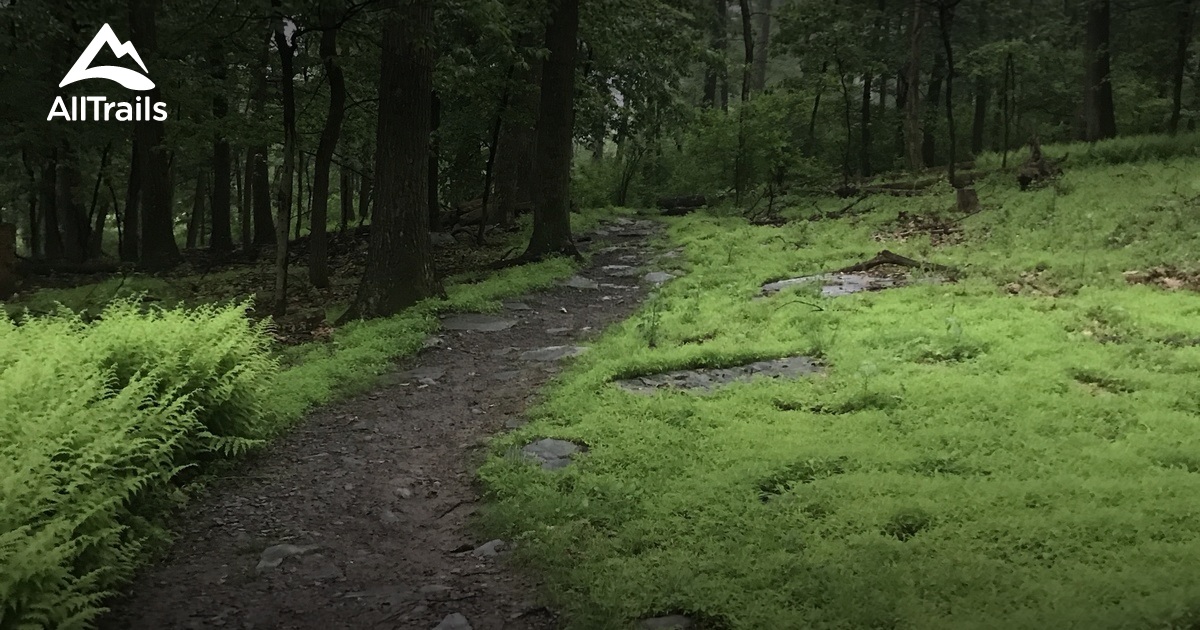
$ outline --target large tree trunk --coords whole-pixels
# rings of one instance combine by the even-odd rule
[[[758,0],[756,18],[756,37],[751,77],[751,90],[762,92],[765,88],[768,62],[771,22],[772,0]]]
[[[433,32],[433,4],[431,0],[391,0],[385,20],[382,42],[376,158],[376,207],[373,215],[367,264],[356,298],[341,320],[390,316],[424,299],[444,293],[435,275],[428,225],[428,176],[433,58],[430,42]]]
[[[574,95],[576,42],[579,20],[578,10],[579,0],[559,0],[546,29],[546,45],[550,53],[543,66],[540,98],[536,155],[537,191],[535,196],[533,232],[524,258],[534,260],[553,254],[579,255],[572,239],[570,228],[570,181],[573,149]]]
[[[140,164],[139,151],[135,137],[131,144],[132,149],[128,176],[124,211],[121,218],[122,230],[119,257],[122,262],[137,262],[140,258],[140,242],[139,233],[140,227],[139,208],[141,192]]]
[[[164,123],[151,119],[134,123],[134,132],[138,149],[139,173],[141,188],[141,237],[140,266],[146,270],[157,271],[171,268],[181,260],[174,232],[175,221],[171,199],[169,149],[164,145],[165,132]],[[155,57],[157,52],[156,11],[160,0],[130,0],[130,18],[132,39],[143,60],[148,61]],[[160,89],[156,86],[146,94],[154,102],[160,101]]]
[[[921,111],[920,78],[921,43],[924,26],[923,0],[912,0],[911,11],[911,22],[908,37],[909,56],[905,79],[905,117],[904,136],[906,161],[909,169],[914,172],[923,168]]]
[[[723,110],[727,108],[728,100],[728,74],[726,65],[728,17],[728,0],[708,0],[713,8],[713,12],[710,16],[710,30],[709,44],[711,53],[714,59],[710,62],[706,70],[703,103],[704,107],[713,107],[719,103]]]
[[[1172,106],[1171,113],[1168,123],[1168,132],[1174,136],[1178,131],[1182,113],[1182,97],[1185,72],[1187,65],[1194,24],[1194,0],[1178,0],[1177,15],[1175,20],[1177,29],[1176,38],[1176,50],[1172,68]]]
[[[288,257],[288,235],[289,221],[292,210],[296,144],[296,112],[294,88],[294,43],[285,31],[286,19],[282,16],[277,16],[274,31],[274,40],[280,57],[281,69],[281,94],[283,102],[284,130],[284,153],[277,195],[277,208],[275,222],[276,259],[275,264],[275,286],[273,312],[275,316],[283,316],[287,311]],[[280,0],[272,0],[276,11],[281,4]]]
[[[1085,89],[1084,100],[1085,140],[1094,141],[1113,137],[1117,134],[1111,78],[1110,35],[1110,0],[1091,0],[1088,6],[1085,45]]]
[[[227,252],[233,249],[231,218],[231,154],[230,143],[223,133],[224,121],[228,113],[228,102],[224,92],[224,82],[226,75],[225,55],[219,48],[210,52],[210,61],[213,66],[213,77],[218,83],[217,92],[213,95],[212,110],[217,131],[213,143],[213,157],[212,161],[213,179],[211,214],[212,222],[210,249],[219,252]]]
[[[440,178],[440,142],[439,138],[441,103],[437,91],[433,90],[431,94],[431,130],[429,155],[429,162],[427,167],[428,181],[429,227],[430,231],[441,231],[439,190]]]
[[[327,233],[326,229],[330,184],[330,171],[333,157],[340,135],[346,100],[344,75],[337,61],[337,24],[343,10],[342,0],[324,0],[320,7],[320,21],[323,29],[320,47],[320,53],[330,87],[330,98],[329,109],[316,154],[312,187],[313,200],[312,204],[309,272],[311,284],[319,289],[329,285]]]

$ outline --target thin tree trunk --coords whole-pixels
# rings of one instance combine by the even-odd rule
[[[727,109],[728,99],[728,73],[726,63],[728,45],[727,41],[728,15],[728,0],[709,0],[713,9],[710,20],[709,46],[715,61],[710,63],[706,70],[703,104],[706,107],[714,107],[719,103],[723,110]]]
[[[359,221],[360,225],[370,218],[373,192],[373,184],[371,176],[365,172],[359,175],[359,194],[358,205]],[[363,156],[364,172],[365,166],[371,159],[371,155],[368,149],[364,149]]]
[[[911,23],[909,31],[909,56],[905,79],[905,122],[904,133],[907,167],[912,171],[919,171],[924,165],[922,150],[922,140],[920,78],[921,41],[924,27],[923,0],[912,0],[911,11]]]
[[[312,185],[313,200],[312,205],[309,272],[310,280],[314,287],[324,288],[329,285],[327,234],[328,204],[330,193],[330,172],[333,156],[339,140],[344,113],[346,96],[344,75],[337,58],[337,24],[343,12],[343,0],[324,0],[320,7],[320,20],[323,31],[320,46],[320,53],[330,87],[330,100],[326,123],[321,136],[315,158],[315,170]]]
[[[433,64],[432,49],[428,42],[433,33],[433,8],[431,0],[410,0],[401,4],[393,0],[388,5],[383,31],[379,88],[379,111],[375,173],[378,193],[372,224],[367,264],[356,298],[341,320],[390,316],[424,299],[444,293],[435,275],[428,227],[428,172]]]
[[[744,53],[745,57],[742,72],[742,80],[741,101],[745,102],[749,100],[751,88],[751,72],[754,61],[754,38],[752,26],[752,17],[748,0],[739,0],[739,4],[742,15],[742,21]]]
[[[488,152],[483,189],[481,197],[480,216],[480,221],[476,240],[479,245],[483,245],[486,233],[486,228],[489,222],[496,222],[490,207],[494,168],[504,117],[509,103],[513,70],[511,66],[505,80],[505,86],[494,121],[494,126],[489,141]]]
[[[206,207],[207,175],[207,169],[200,168],[197,173],[195,190],[192,208],[187,226],[186,239],[186,249],[194,249],[202,243],[202,234],[205,221]]]
[[[253,209],[253,242],[255,246],[269,245],[276,242],[275,226],[271,206],[271,185],[268,161],[269,155],[269,146],[265,142],[251,147],[247,163],[247,175]],[[250,109],[252,118],[262,116],[265,110],[268,93],[268,84],[267,75],[271,37],[268,37],[257,47]],[[270,33],[270,24],[266,22],[264,30]]]
[[[55,261],[63,260],[64,254],[64,247],[58,219],[57,205],[58,201],[57,166],[57,150],[52,150],[48,159],[43,163],[39,187],[40,205],[42,209],[43,232],[45,236],[45,256],[48,260]]]
[[[953,24],[954,10],[960,0],[939,0],[938,10],[940,30],[946,61],[945,96],[945,112],[948,129],[949,154],[947,171],[948,181],[953,187],[958,188],[955,169],[957,160],[957,131],[954,118],[953,103],[953,83],[955,72],[951,30]]]
[[[972,125],[971,150],[973,155],[978,155],[983,151],[985,144],[985,132],[987,124],[987,111],[990,92],[990,85],[984,77],[976,79],[975,86],[974,111]]]
[[[546,45],[550,55],[543,64],[536,153],[537,192],[534,203],[533,232],[524,259],[539,259],[552,254],[567,254],[579,258],[570,230],[570,183],[573,143],[574,96],[576,43],[579,21],[579,0],[559,0],[546,29]]]
[[[285,32],[286,19],[280,14],[275,21],[274,39],[280,58],[282,75],[281,79],[284,123],[284,153],[280,184],[277,191],[276,232],[275,290],[273,312],[276,317],[283,316],[287,310],[288,258],[288,231],[293,201],[293,192],[296,146],[296,113],[294,89],[294,45]],[[281,4],[280,0],[271,0],[277,12]]]
[[[240,243],[242,247],[247,249],[252,246],[253,236],[253,192],[252,183],[253,179],[252,158],[252,152],[247,150],[244,162],[239,156],[238,164],[235,169],[237,176],[239,207],[240,235]]]
[[[860,159],[859,171],[861,176],[868,177],[872,175],[871,158],[871,101],[873,76],[868,72],[863,75],[860,117],[860,145],[859,149]]]
[[[79,202],[78,189],[82,183],[77,154],[68,142],[62,141],[58,152],[56,182],[56,211],[61,233],[64,260],[71,263],[81,263],[86,259],[87,239],[87,218]]]
[[[768,63],[771,22],[772,0],[758,0],[756,27],[756,39],[751,78],[751,90],[760,92],[765,89]]]
[[[428,183],[429,225],[431,232],[440,231],[441,225],[439,192],[440,178],[440,140],[439,136],[440,126],[441,102],[436,90],[431,90],[431,118],[430,155],[427,169],[428,173]]]
[[[340,233],[346,233],[353,214],[354,195],[353,180],[352,173],[344,164],[339,167],[340,177],[339,190],[341,218],[340,227]]]
[[[180,261],[180,254],[174,231],[175,225],[170,176],[170,151],[165,145],[165,128],[163,122],[151,119],[134,123],[134,131],[137,141],[141,189],[140,264],[145,270],[156,271],[168,269]],[[148,61],[157,55],[156,13],[160,0],[130,0],[130,18],[133,41],[143,60]],[[160,101],[160,91],[157,86],[146,94],[154,102]]]
[[[306,197],[305,190],[305,176],[307,172],[307,167],[305,155],[294,148],[293,150],[296,155],[299,163],[295,175],[297,190],[293,195],[294,205],[294,210],[293,215],[295,216],[294,233],[293,239],[300,239],[302,230],[304,214],[304,202]]]
[[[28,231],[26,237],[26,241],[30,257],[37,258],[41,256],[41,231],[39,223],[38,192],[38,184],[35,170],[32,163],[29,159],[26,149],[22,148],[22,161],[29,184],[27,192],[27,215]]]
[[[925,123],[923,127],[922,142],[922,162],[925,167],[933,166],[937,159],[936,121],[942,95],[945,63],[943,54],[940,50],[935,53],[927,96],[927,103],[928,107],[925,113]]]

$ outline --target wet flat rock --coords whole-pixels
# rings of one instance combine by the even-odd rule
[[[539,462],[542,468],[546,470],[559,470],[569,465],[574,455],[581,452],[586,452],[587,447],[570,441],[551,438],[547,438],[529,444],[522,448],[521,452],[524,457]]]
[[[761,295],[771,295],[787,288],[815,283],[821,283],[821,295],[825,297],[834,297],[868,291],[875,291],[898,286],[897,280],[891,277],[870,275],[861,273],[831,273],[787,279],[765,284],[761,288]]]
[[[515,325],[516,321],[486,314],[467,313],[452,315],[442,320],[443,329],[457,331],[492,332],[503,331]]]
[[[683,370],[616,381],[616,385],[630,392],[647,394],[662,389],[677,389],[699,391],[708,391],[729,383],[748,381],[756,377],[789,378],[814,374],[822,371],[823,367],[813,357],[795,356],[727,368]]]

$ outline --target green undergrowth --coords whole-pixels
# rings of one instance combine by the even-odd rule
[[[888,232],[900,212],[954,219],[952,193],[906,199],[870,198],[868,215],[834,221],[796,221],[781,228],[748,226],[742,219],[693,216],[671,220],[671,236],[685,248],[688,274],[667,284],[636,316],[610,329],[552,385],[528,426],[496,440],[493,456],[480,472],[491,502],[481,527],[516,542],[518,558],[542,573],[554,606],[565,612],[571,629],[631,628],[639,618],[681,612],[714,629],[785,628],[1189,628],[1200,622],[1200,502],[1200,295],[1125,283],[1121,272],[1153,265],[1195,265],[1200,235],[1200,161],[1194,158],[1156,165],[1114,165],[1069,171],[1059,186],[1021,194],[1010,180],[998,178],[980,184],[983,211],[962,221],[964,243],[935,248],[926,236],[897,241]],[[839,268],[885,249],[962,268],[962,280],[828,299],[809,286],[755,301],[758,287],[767,281]],[[666,391],[645,397],[612,386],[613,379],[689,367],[717,367],[794,354],[817,356],[828,367],[817,377],[732,384],[705,395]],[[512,449],[540,436],[577,440],[590,446],[569,468],[551,474],[508,455]],[[1010,294],[1004,284],[1033,277],[1056,292]],[[821,210],[841,208],[848,200],[817,200]],[[808,202],[789,215],[811,214]]]
[[[1119,137],[1090,143],[1080,142],[1045,145],[1042,152],[1055,161],[1066,157],[1063,167],[1068,169],[1077,167],[1160,161],[1200,156],[1200,132],[1187,132],[1175,136],[1153,135]],[[1001,169],[1003,155],[996,152],[987,152],[977,157],[976,166],[982,169]],[[1008,153],[1008,166],[1014,169],[1028,157],[1028,148]]]
[[[130,294],[86,315],[59,306],[50,314],[12,318],[0,312],[0,628],[88,628],[103,610],[103,602],[129,578],[136,566],[162,549],[169,538],[163,520],[216,470],[281,433],[312,407],[369,388],[397,359],[416,353],[426,335],[437,330],[437,315],[452,311],[499,311],[499,299],[551,286],[576,270],[573,260],[553,259],[485,275],[450,280],[445,299],[428,300],[392,318],[354,323],[336,331],[331,342],[304,345],[279,354],[268,333],[269,322],[254,324],[245,316],[250,303],[160,308]],[[575,215],[576,231],[588,230],[604,218],[628,211],[610,210]],[[92,291],[116,291],[120,285],[76,289],[72,294],[84,298]]]

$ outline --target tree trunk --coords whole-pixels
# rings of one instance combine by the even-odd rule
[[[1086,128],[1084,140],[1093,141],[1114,137],[1117,133],[1111,79],[1110,34],[1110,0],[1091,0],[1088,6],[1085,45],[1085,75],[1084,116]]]
[[[377,199],[372,224],[367,264],[356,298],[341,321],[390,316],[424,299],[444,293],[435,275],[428,227],[428,166],[431,125],[431,99],[433,67],[432,49],[429,43],[433,33],[433,4],[431,0],[409,0],[402,3],[391,0],[385,19],[382,41],[376,159]]]
[[[529,67],[516,67],[510,86],[513,92],[502,130],[496,173],[497,218],[502,225],[510,225],[516,215],[518,206],[530,203],[532,195],[532,173],[535,153],[540,89],[541,61],[535,57],[526,60]]]
[[[78,190],[82,182],[78,162],[78,157],[73,148],[68,142],[63,141],[57,154],[56,195],[56,211],[58,222],[61,228],[61,239],[63,247],[63,259],[70,263],[82,263],[86,258],[88,226],[86,216],[80,204]]]
[[[141,187],[139,151],[135,137],[131,144],[132,147],[127,185],[124,211],[121,218],[122,230],[122,237],[120,246],[119,257],[122,262],[136,262],[140,259],[139,218],[139,208]]]
[[[298,240],[301,236],[304,215],[305,197],[305,178],[307,171],[306,156],[293,145],[293,153],[296,157],[298,162],[298,168],[295,172],[295,178],[297,189],[293,194],[294,206],[293,214],[295,217],[293,240]]]
[[[742,14],[741,18],[743,34],[744,53],[745,57],[742,72],[742,82],[741,99],[743,103],[749,100],[751,85],[751,73],[754,60],[754,38],[752,26],[752,17],[750,9],[749,0],[739,0],[739,6]]]
[[[233,249],[231,218],[231,153],[230,144],[223,132],[225,119],[228,113],[228,101],[224,93],[224,81],[226,77],[225,54],[218,48],[210,52],[210,61],[213,66],[213,77],[218,84],[217,92],[213,95],[212,110],[217,131],[213,143],[213,157],[212,161],[213,179],[211,214],[212,222],[210,249],[219,252],[227,252]]]
[[[192,208],[187,226],[186,237],[186,249],[195,249],[201,242],[201,235],[205,221],[206,208],[207,174],[206,169],[202,168],[197,173],[195,190]]]
[[[709,0],[714,10],[711,15],[709,44],[711,53],[714,58],[709,64],[706,70],[703,106],[712,108],[719,103],[723,110],[727,108],[728,100],[728,74],[726,65],[728,16],[728,0]]]
[[[64,257],[64,246],[58,218],[57,205],[58,200],[57,167],[57,150],[53,150],[49,158],[43,163],[39,188],[40,206],[42,210],[43,232],[45,236],[45,257],[51,261],[61,261]]]
[[[108,169],[112,146],[112,142],[108,142],[102,151],[99,167],[96,174],[91,201],[88,210],[85,234],[85,259],[94,259],[102,256],[104,228],[107,221],[108,205],[100,202],[102,185],[108,176]]]
[[[274,38],[281,62],[281,94],[283,102],[284,152],[277,195],[277,207],[275,223],[276,258],[275,265],[275,285],[273,313],[276,317],[285,315],[287,310],[288,258],[288,232],[292,210],[296,144],[296,113],[294,87],[294,44],[285,32],[286,19],[281,15],[276,18]],[[273,0],[272,4],[279,11],[280,0]]]
[[[31,258],[37,258],[42,254],[40,221],[38,203],[38,184],[35,170],[26,150],[22,148],[22,161],[29,184],[27,192],[27,217],[28,231],[26,237],[28,252]]]
[[[253,190],[252,183],[253,179],[252,152],[247,149],[245,163],[239,163],[236,167],[238,188],[240,231],[240,243],[243,248],[251,248],[253,240]],[[243,161],[239,157],[239,162]]]
[[[927,109],[925,113],[925,122],[922,135],[922,163],[924,167],[932,167],[937,161],[936,139],[936,121],[942,93],[942,84],[944,76],[944,60],[942,51],[935,52],[927,96]]]
[[[945,112],[948,130],[949,151],[947,173],[948,181],[953,187],[958,188],[955,169],[957,160],[957,131],[954,118],[953,103],[953,82],[955,70],[952,41],[952,29],[955,7],[960,0],[940,0],[938,6],[939,23],[946,63],[945,94]]]
[[[537,187],[534,202],[533,234],[523,257],[533,261],[552,254],[566,254],[579,257],[570,232],[570,183],[573,141],[575,63],[579,0],[559,0],[546,29],[546,46],[550,53],[543,66],[537,129],[536,168]]]
[[[315,160],[315,170],[312,183],[312,203],[309,275],[313,287],[326,288],[329,284],[327,233],[327,214],[330,191],[330,172],[333,156],[340,137],[346,99],[344,74],[337,61],[337,24],[343,12],[342,0],[324,0],[320,7],[320,20],[323,31],[320,46],[320,53],[330,87],[330,100],[327,118],[319,143]]]
[[[163,122],[150,119],[133,123],[138,152],[141,199],[141,243],[139,264],[147,271],[158,271],[171,268],[181,260],[174,232],[175,225],[173,207],[171,202],[169,149],[164,145],[165,131]],[[130,0],[130,19],[132,40],[144,61],[153,60],[157,53],[156,11],[160,0]],[[154,102],[160,101],[160,89],[156,86],[146,94]]]
[[[918,172],[924,165],[922,149],[921,100],[919,81],[920,77],[921,41],[924,27],[923,0],[913,0],[911,10],[911,22],[908,39],[909,56],[905,79],[905,121],[904,134],[906,159],[909,170]]]
[[[772,0],[758,0],[758,9],[756,23],[757,30],[751,78],[751,90],[760,92],[765,90],[768,62],[771,22]]]
[[[433,90],[431,94],[431,116],[430,155],[427,169],[428,175],[428,183],[429,225],[430,231],[440,231],[441,225],[439,192],[440,178],[439,168],[440,164],[440,141],[439,137],[441,104],[437,91]]]
[[[971,149],[973,155],[979,155],[983,151],[985,143],[985,131],[987,123],[987,110],[990,93],[990,87],[988,81],[981,77],[976,80],[975,85],[974,112],[972,124]]]
[[[274,244],[276,240],[275,227],[271,207],[271,185],[268,162],[269,154],[269,146],[265,142],[251,147],[247,167],[247,175],[253,203],[253,244],[257,246]],[[269,64],[270,36],[257,47],[257,56],[254,66],[254,75],[251,106],[252,118],[261,117],[265,111],[268,92],[267,70]],[[264,29],[270,32],[269,22]]]
[[[860,144],[859,151],[860,163],[859,170],[861,176],[868,177],[872,175],[872,170],[870,157],[871,151],[871,101],[873,76],[868,72],[863,75],[863,80],[860,116]]]
[[[1176,38],[1176,49],[1172,67],[1172,106],[1171,113],[1168,123],[1168,132],[1172,135],[1177,134],[1182,114],[1182,97],[1185,72],[1189,56],[1189,49],[1192,36],[1195,16],[1193,8],[1194,0],[1178,0],[1177,15],[1175,20],[1177,29]]]
[[[353,214],[354,195],[353,182],[353,174],[344,164],[339,167],[340,174],[339,191],[341,216],[340,227],[340,232],[345,233],[347,230]]]
[[[370,218],[371,206],[373,190],[373,184],[371,176],[365,172],[359,175],[359,194],[358,205],[359,221],[360,225]],[[364,149],[363,153],[364,157],[363,159],[364,171],[366,171],[365,167],[371,158],[371,155],[368,149]]]

